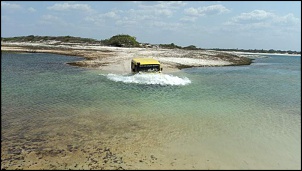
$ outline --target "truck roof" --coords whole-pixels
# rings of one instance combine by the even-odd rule
[[[156,64],[160,64],[160,62],[152,58],[133,58],[132,60],[136,65],[136,63],[140,63],[140,65]]]

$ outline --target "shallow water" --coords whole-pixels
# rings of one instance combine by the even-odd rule
[[[81,59],[79,58],[48,54],[28,54],[2,53],[1,72],[1,102],[2,154],[8,154],[1,157],[3,168],[79,168],[80,163],[82,168],[113,168],[99,156],[96,156],[97,147],[108,147],[115,155],[123,158],[123,162],[111,162],[116,165],[132,169],[261,169],[301,169],[301,56],[282,56],[266,55],[268,58],[255,58],[253,65],[245,66],[192,68],[169,74],[116,74],[103,71],[69,66],[64,63]],[[79,154],[85,155],[94,156],[100,163],[93,163],[90,159],[75,157]],[[13,163],[9,162],[12,156],[20,156]],[[66,159],[62,160],[62,155],[71,156],[72,161]],[[54,154],[48,149],[64,151]]]

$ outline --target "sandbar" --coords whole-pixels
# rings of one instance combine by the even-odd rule
[[[76,66],[92,68],[98,69],[113,73],[130,73],[130,69],[131,59],[135,57],[145,57],[157,59],[161,62],[163,68],[163,72],[167,73],[179,71],[184,68],[197,67],[229,66],[244,65],[249,65],[252,63],[252,59],[244,56],[245,55],[237,55],[234,53],[222,52],[211,50],[195,50],[173,49],[151,48],[136,48],[114,47],[85,44],[54,44],[50,42],[1,42],[1,51],[6,52],[15,52],[38,53],[49,53],[74,56],[83,57],[83,60],[67,63]]]

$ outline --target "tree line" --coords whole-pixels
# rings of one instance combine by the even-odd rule
[[[174,49],[197,50],[204,50],[206,49],[199,48],[194,45],[190,45],[185,47],[179,46],[173,43],[167,44],[162,44],[154,45],[146,43],[141,43],[136,40],[136,37],[125,34],[120,34],[118,35],[112,36],[111,38],[102,40],[98,40],[89,38],[85,38],[69,36],[34,36],[34,35],[14,37],[5,38],[1,37],[1,41],[14,42],[31,42],[52,41],[56,41],[66,43],[82,43],[95,44],[103,46],[126,47],[155,47],[167,49]],[[268,50],[260,49],[262,50],[256,49],[247,49],[249,50],[235,48],[237,49],[226,49],[215,48],[211,48],[206,50],[227,51],[247,52],[260,53],[270,53],[293,54],[301,54],[301,50],[300,52],[289,50],[286,51],[270,49]]]
[[[277,50],[271,49],[267,50],[261,49],[247,49],[249,50],[243,49],[224,49],[216,48],[212,48],[207,50],[225,51],[229,51],[244,52],[259,53],[273,53],[288,54],[300,54],[301,56],[301,50],[300,52],[296,51],[288,50]]]

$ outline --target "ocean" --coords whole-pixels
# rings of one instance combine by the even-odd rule
[[[1,169],[301,169],[301,56],[273,55],[269,54],[256,57],[251,65],[215,67],[197,67],[184,69],[178,72],[155,74],[117,74],[95,69],[82,68],[68,65],[67,62],[82,60],[81,58],[61,55],[36,53],[2,53],[1,58]]]

